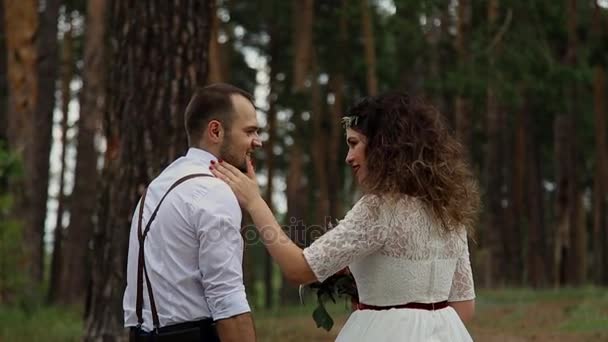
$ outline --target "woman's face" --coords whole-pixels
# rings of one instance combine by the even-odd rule
[[[367,174],[367,167],[365,150],[367,141],[366,137],[362,134],[350,128],[347,128],[346,133],[346,140],[348,147],[348,153],[346,157],[346,162],[352,169],[357,182],[360,184]]]

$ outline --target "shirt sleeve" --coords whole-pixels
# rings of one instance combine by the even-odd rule
[[[336,227],[328,231],[304,250],[303,254],[315,276],[321,282],[350,264],[357,259],[365,256],[381,248],[384,244],[388,235],[388,226],[382,218],[380,200],[377,196],[367,195],[358,201],[355,205],[339,223]]]
[[[465,233],[462,237],[465,245],[462,253],[457,260],[456,267],[452,282],[450,293],[448,297],[448,301],[460,301],[471,300],[475,298],[474,284],[471,266],[467,238]]]
[[[241,211],[236,198],[230,188],[224,183],[219,181],[209,187],[207,192],[195,195],[192,203],[194,222],[200,244],[198,260],[206,302],[214,320],[220,320],[251,311],[247,300],[243,280],[242,262],[244,245],[240,232],[241,224]]]

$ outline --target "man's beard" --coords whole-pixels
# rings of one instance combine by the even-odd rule
[[[245,156],[241,156],[233,150],[232,142],[230,138],[225,138],[220,148],[220,158],[229,163],[240,170],[241,172],[246,173],[247,171],[247,166]]]

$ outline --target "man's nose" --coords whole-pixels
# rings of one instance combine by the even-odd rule
[[[252,144],[253,148],[260,148],[262,147],[262,143],[260,139],[259,138],[255,138],[254,140],[253,138]]]

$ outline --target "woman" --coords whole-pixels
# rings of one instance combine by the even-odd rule
[[[224,161],[211,166],[212,172],[230,185],[242,206],[249,212],[266,246],[289,281],[299,284],[321,281],[348,266],[356,280],[360,303],[358,309],[352,313],[336,341],[472,341],[464,325],[473,316],[475,296],[467,243],[467,231],[474,223],[479,204],[479,194],[475,180],[465,160],[463,148],[446,128],[440,115],[435,109],[402,93],[392,92],[362,100],[343,118],[349,151],[346,158],[364,194],[338,225],[302,250],[287,238],[260,195],[251,163],[246,176]]]

